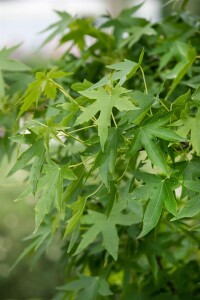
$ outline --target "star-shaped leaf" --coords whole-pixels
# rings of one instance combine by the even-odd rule
[[[183,142],[184,138],[181,137],[177,134],[171,130],[162,126],[167,123],[171,114],[167,114],[166,116],[155,117],[151,118],[143,124],[137,129],[135,130],[133,139],[129,150],[127,153],[127,157],[133,156],[140,150],[143,145],[147,153],[149,158],[153,164],[162,170],[165,174],[169,174],[169,169],[166,163],[164,153],[160,148],[158,144],[156,139],[158,138],[173,142]]]
[[[99,112],[100,112],[99,116],[97,120],[98,130],[98,134],[100,138],[101,147],[104,151],[104,147],[108,134],[108,127],[110,126],[111,120],[112,111],[115,106],[119,111],[136,109],[135,105],[130,101],[130,97],[128,95],[128,90],[117,85],[113,88],[107,87],[101,87],[96,90],[84,91],[80,91],[80,94],[90,99],[95,99],[95,101],[87,107],[83,108],[83,112],[77,119],[75,125],[81,124],[88,121],[94,117]]]
[[[176,215],[176,202],[173,190],[174,190],[177,184],[176,180],[166,179],[162,179],[164,178],[152,174],[140,172],[134,172],[137,179],[141,180],[146,183],[146,184],[139,187],[134,190],[132,194],[137,200],[143,199],[148,200],[143,219],[143,227],[141,232],[138,237],[140,238],[144,236],[152,230],[157,224],[160,218],[164,203],[169,212]]]
[[[57,91],[57,86],[54,80],[54,79],[62,77],[68,75],[68,74],[62,71],[56,70],[56,68],[53,68],[52,70],[46,73],[47,72],[37,72],[35,81],[34,81],[28,85],[28,88],[23,95],[20,100],[21,101],[23,102],[22,106],[20,107],[20,111],[18,115],[18,118],[26,111],[30,108],[33,103],[36,103],[37,106],[39,100],[43,93],[46,97],[51,99],[55,99]]]
[[[85,234],[84,233],[81,241],[76,251],[76,254],[80,252],[85,249],[88,245],[94,241],[98,234],[102,233],[101,234],[103,238],[103,245],[110,255],[116,260],[117,260],[118,255],[119,239],[116,227],[116,225],[120,225],[127,226],[132,224],[136,224],[141,222],[141,214],[134,213],[130,211],[126,213],[121,212],[127,207],[127,201],[120,201],[114,205],[112,210],[108,217],[104,214],[94,211],[89,211],[88,215],[84,216],[81,221],[82,224],[92,225]]]

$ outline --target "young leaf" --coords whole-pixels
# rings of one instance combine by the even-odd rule
[[[119,80],[119,84],[122,86],[126,80],[130,79],[136,72],[140,66],[142,62],[144,54],[144,48],[141,53],[139,58],[139,62],[137,63],[134,62],[126,59],[122,62],[114,64],[107,66],[107,68],[114,70],[116,70],[117,71],[113,74],[112,79],[113,81],[118,80]]]
[[[81,94],[90,99],[95,99],[96,101],[87,107],[83,108],[83,112],[78,118],[75,125],[81,124],[88,121],[100,111],[100,114],[97,120],[98,130],[98,134],[100,139],[101,146],[104,151],[104,147],[108,134],[108,127],[110,126],[112,110],[115,106],[119,111],[128,110],[132,110],[136,108],[130,100],[129,96],[127,96],[128,90],[117,85],[112,89],[107,90],[106,88],[100,88],[96,90],[90,91],[80,91],[80,95]]]
[[[52,70],[46,73],[44,72],[37,72],[36,75],[35,81],[29,84],[28,88],[23,95],[20,100],[21,101],[23,102],[22,106],[20,107],[20,111],[18,115],[18,118],[26,111],[31,107],[34,102],[37,104],[42,94],[46,95],[48,98],[55,99],[56,94],[57,90],[57,85],[53,79],[59,78],[67,75],[67,73],[61,71],[57,71],[55,67]]]

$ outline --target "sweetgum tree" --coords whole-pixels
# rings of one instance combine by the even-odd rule
[[[36,198],[35,215],[35,231],[30,236],[29,245],[17,260],[16,264],[26,255],[40,258],[52,243],[55,235],[60,235],[62,253],[63,285],[55,291],[55,300],[74,299],[127,299],[200,299],[199,277],[200,273],[199,260],[200,225],[198,221],[200,206],[200,47],[199,39],[200,18],[185,12],[186,0],[179,10],[172,12],[170,16],[155,24],[133,15],[141,5],[122,11],[116,19],[106,15],[99,23],[97,19],[73,17],[64,12],[57,12],[59,21],[46,29],[49,33],[44,45],[58,35],[60,45],[65,45],[66,51],[57,61],[49,63],[45,71],[28,69],[24,64],[10,59],[9,55],[14,49],[4,49],[0,51],[1,137],[1,158],[5,155],[11,156],[14,149],[20,146],[21,153],[10,171],[9,176],[21,169],[27,170],[28,187],[18,199],[23,199],[31,194]]]

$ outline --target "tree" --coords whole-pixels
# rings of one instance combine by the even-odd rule
[[[1,141],[8,156],[13,151],[15,143],[28,146],[19,157],[9,173],[11,175],[21,169],[27,169],[29,176],[29,186],[18,199],[22,199],[31,194],[38,198],[35,210],[35,230],[31,237],[32,241],[19,258],[16,264],[26,255],[42,256],[58,231],[64,239],[63,254],[63,285],[53,299],[170,299],[199,299],[200,294],[199,281],[199,228],[198,217],[200,210],[200,183],[200,140],[199,136],[200,118],[199,108],[200,98],[199,71],[199,18],[180,9],[159,23],[153,24],[144,19],[133,17],[140,5],[128,9],[123,10],[117,18],[106,16],[100,26],[95,25],[95,20],[75,18],[64,12],[58,12],[60,20],[46,29],[50,32],[44,44],[50,41],[56,35],[60,35],[59,46],[64,44],[69,47],[62,57],[54,63],[56,67],[36,72],[35,77],[24,91],[27,74],[31,77],[36,71],[27,71],[25,66],[6,57],[13,50],[5,49],[0,52],[0,57],[5,67],[1,68],[4,80],[1,85],[2,91],[1,118],[5,134]],[[18,76],[14,75],[10,71],[25,71]],[[78,55],[73,54],[74,46],[78,51]],[[19,126],[19,120],[23,120],[23,127]],[[13,142],[7,140],[8,134]]]

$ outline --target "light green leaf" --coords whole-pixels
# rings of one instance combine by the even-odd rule
[[[98,130],[98,136],[99,134],[102,149],[104,150],[104,146],[108,135],[108,127],[110,126],[112,110],[115,106],[119,111],[126,110],[131,110],[136,108],[130,100],[129,96],[127,96],[128,90],[117,85],[112,90],[109,86],[107,89],[102,87],[96,90],[86,91],[80,91],[81,94],[90,99],[95,99],[96,101],[87,107],[83,108],[83,112],[77,119],[75,125],[81,124],[88,121],[100,111],[100,114],[97,120]]]
[[[198,194],[199,195],[195,196],[187,201],[185,205],[172,220],[173,221],[178,220],[176,219],[186,218],[190,218],[194,216],[200,212],[200,195]]]
[[[32,103],[36,103],[36,107],[43,93],[49,98],[51,99],[55,99],[56,94],[57,90],[58,87],[56,83],[53,79],[59,78],[68,75],[67,73],[61,71],[57,71],[57,70],[58,69],[54,68],[52,70],[46,73],[44,72],[37,72],[36,75],[35,81],[34,81],[28,85],[28,88],[20,99],[21,102],[23,103],[21,107],[20,106],[20,111],[18,115],[18,118],[25,112],[34,104]]]
[[[20,46],[18,45],[11,48],[3,48],[0,52],[0,70],[15,71],[26,71],[30,68],[23,63],[15,59],[10,59],[9,56],[11,54]]]
[[[135,91],[130,93],[130,95],[134,102],[136,102],[138,105],[139,110],[129,111],[122,117],[120,122],[119,125],[123,124],[127,122],[129,123],[133,123],[137,125],[139,125],[144,118],[148,111],[151,107],[155,100],[155,98],[154,96],[150,94],[146,94],[139,91]]]
[[[190,131],[190,139],[193,149],[196,151],[197,155],[200,155],[200,116],[198,113],[196,117],[190,117],[183,119],[179,120],[173,124],[171,125],[177,126],[179,127],[177,131],[177,133],[185,137],[187,137],[187,136]]]
[[[44,218],[46,214],[48,214],[50,210],[55,199],[56,193],[57,191],[56,186],[59,179],[59,170],[53,170],[55,171],[50,170],[46,176],[46,185],[43,190],[42,194],[39,199],[35,207],[35,231],[33,232],[37,232],[38,229]]]
[[[118,251],[119,239],[117,231],[115,226],[110,224],[109,221],[107,225],[108,227],[109,225],[109,230],[106,230],[106,228],[104,228],[103,233],[103,242],[102,244],[108,252],[113,258],[116,262],[118,255]]]
[[[154,126],[146,126],[146,131],[150,133],[149,134],[160,138],[168,141],[177,142],[181,142],[185,141],[185,139],[181,137],[177,134],[171,130],[170,129]]]
[[[183,185],[189,189],[190,190],[192,190],[196,192],[200,193],[200,180],[198,179],[196,180],[184,180]]]
[[[41,46],[42,47],[48,43],[56,37],[57,35],[62,34],[67,30],[70,23],[71,23],[73,19],[68,13],[63,11],[64,12],[55,11],[56,13],[60,18],[60,19],[58,22],[54,23],[42,31],[41,33],[46,32],[52,31],[44,41]]]
[[[194,62],[196,58],[196,52],[195,48],[183,43],[176,43],[173,48],[169,51],[172,51],[172,57],[175,56],[175,57],[179,56],[179,61],[172,70],[170,70],[167,74],[166,78],[173,79],[174,79],[169,89],[169,91],[166,97],[167,100],[181,80],[185,75],[188,71]]]
[[[114,64],[107,66],[107,68],[114,70],[116,70],[112,77],[112,80],[120,80],[118,84],[123,85],[124,82],[132,77],[136,72],[140,66],[141,65],[144,54],[144,48],[141,53],[139,58],[139,62],[137,63],[134,62],[126,59],[122,62]]]
[[[43,143],[44,143],[43,139],[40,139],[34,143],[29,149],[22,153],[22,154],[17,160],[17,161],[8,174],[8,176],[10,176],[14,174],[17,170],[22,169],[26,166],[29,161],[35,156],[38,156],[39,153],[42,153],[43,149]]]
[[[67,221],[67,227],[64,236],[65,237],[72,232],[77,225],[78,225],[83,214],[87,198],[79,197],[77,201],[68,206],[69,207],[71,208],[73,212],[73,216]]]
[[[42,166],[44,161],[45,155],[45,149],[43,144],[42,146],[44,147],[41,147],[40,152],[37,153],[35,157],[34,161],[31,168],[29,178],[32,189],[32,193],[35,194],[36,192],[37,186],[37,182],[38,182],[41,171]]]
[[[144,26],[132,26],[129,30],[128,28],[129,36],[129,37],[124,40],[121,45],[121,47],[123,47],[127,45],[130,49],[143,35],[155,35],[158,33],[151,27],[152,25],[150,24],[148,24]]]
[[[200,104],[200,85],[192,95],[192,97],[191,97],[194,102],[195,100],[195,103]]]

